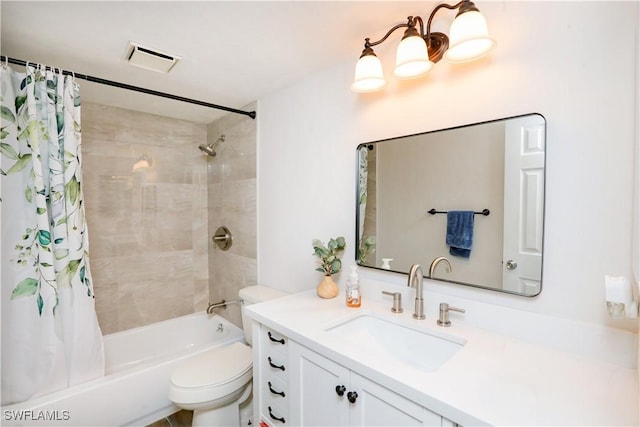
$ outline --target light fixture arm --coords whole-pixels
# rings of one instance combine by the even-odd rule
[[[420,24],[421,36],[422,34],[422,20],[419,16],[414,18],[412,15],[407,18],[407,23],[398,24],[393,27],[380,39],[374,42],[370,42],[370,38],[365,38],[365,49],[373,47],[382,43],[395,31],[400,28],[406,28],[415,27],[415,21],[419,20]]]
[[[429,59],[434,63],[438,62],[443,56],[449,45],[449,40],[446,34],[438,32],[431,33],[431,24],[434,17],[438,10],[445,8],[451,10],[459,9],[458,15],[470,10],[477,10],[474,4],[471,0],[462,0],[454,5],[450,5],[445,3],[438,4],[431,13],[427,22],[425,34],[424,20],[419,16],[409,16],[406,23],[397,24],[390,29],[383,37],[371,43],[370,38],[365,38],[364,50],[362,55],[373,54],[371,48],[384,42],[392,33],[401,28],[414,28],[417,26],[421,37],[425,40],[429,54]]]
[[[454,5],[450,5],[443,3],[437,5],[431,13],[427,22],[426,37],[423,33],[421,27],[421,34],[429,46],[430,42],[429,38],[431,25],[433,19],[437,11],[442,8],[446,8],[452,10],[458,9],[465,3],[471,3],[472,7],[477,10],[473,4],[470,0],[461,0],[460,2]],[[466,9],[466,11],[470,9]]]

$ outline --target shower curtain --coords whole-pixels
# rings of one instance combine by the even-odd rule
[[[358,177],[359,179],[358,210],[359,208],[358,217],[360,218],[358,234],[361,240],[357,242],[358,246],[358,257],[357,261],[362,264],[366,263],[368,255],[375,250],[375,236],[365,236],[364,233],[366,217],[366,212],[368,192],[368,162],[369,150],[367,146],[363,146],[358,149],[359,165]]]
[[[104,375],[104,351],[101,332],[97,321],[88,254],[88,237],[84,211],[81,169],[81,154],[80,101],[78,88],[72,77],[28,65],[25,73],[15,72],[5,65],[0,68],[0,121],[1,175],[0,185],[1,259],[1,368],[2,404],[16,403]]]
[[[359,193],[358,197],[359,213],[360,222],[359,227],[359,235],[362,240],[363,238],[365,220],[368,188],[368,147],[365,146],[360,147],[358,152],[359,160],[358,165],[359,163]],[[360,244],[363,242],[357,242]]]

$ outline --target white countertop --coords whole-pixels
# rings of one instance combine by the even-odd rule
[[[391,300],[383,302],[364,299],[361,308],[346,308],[343,293],[331,300],[320,299],[313,290],[245,307],[250,317],[309,348],[461,425],[525,425],[546,426],[557,425],[588,426],[638,425],[638,383],[636,370],[532,343],[465,324],[464,316],[451,312],[452,326],[447,328],[436,326],[436,316],[428,312],[425,320],[412,319],[413,301],[404,299],[404,314],[391,314]],[[355,346],[346,338],[327,333],[326,329],[360,315],[369,314],[403,325],[437,334],[445,334],[467,342],[464,347],[436,371],[425,372],[403,363],[391,363],[382,355],[368,353]]]

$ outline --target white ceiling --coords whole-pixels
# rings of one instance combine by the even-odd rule
[[[428,16],[435,3],[410,1],[373,2],[353,1],[140,1],[136,2],[114,1],[4,1],[0,2],[1,24],[1,54],[18,59],[45,64],[88,75],[239,109],[261,97],[289,85],[311,73],[343,61],[353,60],[354,66],[362,49],[365,37],[379,38],[393,25],[405,21],[408,15]],[[80,80],[81,95],[84,100],[205,123],[209,123],[225,113],[220,111]],[[180,61],[168,75],[131,66],[122,58],[129,41],[182,57]]]

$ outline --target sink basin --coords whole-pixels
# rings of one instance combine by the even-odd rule
[[[435,371],[463,347],[465,343],[463,339],[447,338],[387,321],[371,315],[362,315],[327,329],[326,333],[346,339],[365,354],[373,354],[389,363],[401,362],[424,371]]]

